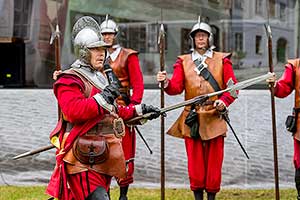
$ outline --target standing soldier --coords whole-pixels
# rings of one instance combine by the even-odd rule
[[[117,36],[118,38],[119,30],[117,24],[106,15],[106,20],[100,24],[101,29],[101,33],[103,37],[104,42],[111,46],[107,49],[107,57],[113,71],[119,80],[121,84],[120,92],[121,96],[117,100],[118,105],[136,105],[141,103],[143,95],[144,90],[144,86],[142,73],[140,68],[138,56],[138,52],[134,50],[122,47],[118,43]],[[116,179],[120,187],[120,196],[119,200],[127,200],[127,193],[129,184],[133,183],[134,163],[135,152],[136,146],[136,136],[133,127],[126,127],[126,133],[122,140],[122,144],[125,157],[127,164],[127,174],[126,178],[122,179]],[[130,90],[132,87],[132,95],[130,95]]]
[[[219,192],[221,183],[221,172],[224,150],[224,138],[226,135],[227,127],[225,122],[221,115],[234,100],[227,91],[219,96],[212,97],[202,105],[198,105],[186,106],[180,116],[167,132],[169,134],[176,137],[184,138],[186,148],[188,163],[188,171],[190,182],[190,187],[194,194],[195,200],[203,200],[203,190],[206,190],[208,200],[214,200],[217,192]],[[164,81],[164,89],[167,94],[172,95],[176,95],[185,91],[185,100],[201,95],[206,94],[226,88],[226,84],[231,78],[236,84],[236,79],[234,75],[229,53],[217,52],[213,51],[213,36],[211,28],[208,24],[201,22],[199,17],[198,22],[193,27],[189,35],[192,41],[192,45],[193,49],[192,53],[179,56],[174,66],[174,71],[171,79],[168,78],[166,71],[162,71],[158,72],[157,77],[158,82]]]
[[[73,36],[74,50],[77,60],[72,64],[70,69],[66,70],[59,75],[57,80],[54,84],[54,93],[61,109],[61,116],[56,128],[51,134],[51,142],[57,147],[56,158],[56,165],[48,186],[46,192],[50,195],[61,200],[67,200],[71,199],[80,200],[109,200],[107,192],[110,186],[111,178],[114,176],[120,178],[126,177],[126,168],[125,159],[121,143],[121,138],[125,133],[125,129],[123,119],[128,119],[137,115],[152,112],[150,119],[158,117],[160,113],[159,109],[144,104],[132,106],[115,105],[115,101],[120,94],[117,86],[113,83],[108,86],[108,81],[103,71],[103,63],[105,59],[105,49],[108,45],[101,39],[100,28],[96,21],[89,17],[82,17],[74,25],[72,34]]]
[[[293,111],[293,115],[288,116],[286,123],[286,129],[293,133],[294,143],[294,157],[295,177],[295,181],[296,187],[298,194],[297,199],[300,200],[300,116],[299,118],[300,105],[300,59],[292,59],[287,61],[289,62],[285,65],[285,70],[281,78],[276,82],[275,81],[275,76],[267,80],[269,82],[275,82],[274,93],[275,97],[283,98],[289,95],[295,90],[295,101]]]

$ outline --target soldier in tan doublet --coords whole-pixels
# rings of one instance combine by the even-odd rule
[[[300,68],[299,70],[300,64],[300,59],[298,58],[299,59],[294,59],[288,60],[287,64],[285,66],[285,70],[283,74],[279,80],[275,83],[275,90],[274,88],[275,93],[274,93],[276,97],[283,98],[295,91],[294,106],[293,115],[295,116],[296,122],[296,131],[293,132],[294,144],[294,155],[295,179],[296,187],[298,194],[298,195],[297,199],[300,200],[300,112],[299,114],[300,108]],[[270,81],[268,82],[275,81],[275,76],[271,80],[267,80]]]
[[[217,192],[219,192],[221,183],[221,172],[223,159],[224,143],[224,138],[226,135],[227,127],[225,122],[219,112],[224,110],[235,100],[228,92],[221,95],[212,97],[206,101],[203,105],[193,105],[185,106],[179,117],[169,129],[167,133],[173,136],[184,139],[186,148],[188,163],[188,170],[190,181],[190,187],[194,194],[195,200],[203,200],[203,191],[206,191],[208,200],[214,200]],[[213,51],[213,38],[210,26],[207,24],[199,21],[193,28],[190,34],[193,49],[192,53],[179,56],[174,66],[173,77],[169,79],[166,72],[158,72],[157,77],[158,82],[164,81],[165,92],[170,95],[176,95],[184,92],[185,101],[197,96],[206,94],[227,88],[226,82],[230,80],[236,81],[233,71],[229,53],[217,52]],[[196,117],[192,126],[197,125],[195,129],[187,125],[186,120],[191,112],[196,112]]]

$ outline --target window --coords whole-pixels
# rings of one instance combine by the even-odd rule
[[[234,2],[234,6],[237,10],[238,9],[242,10],[243,6],[242,3],[243,5],[243,0],[235,0]]]
[[[255,11],[256,14],[261,15],[263,14],[263,8],[265,8],[263,5],[263,1],[261,0],[256,0]]]
[[[262,54],[261,50],[263,50],[261,48],[262,36],[258,35],[256,35],[256,51],[255,49],[256,54]]]
[[[192,46],[191,47],[191,42],[192,42],[190,38],[189,39],[189,34],[191,30],[191,29],[182,28],[181,31],[181,54],[191,53],[190,52],[190,50]]]
[[[28,40],[30,37],[30,32],[31,18],[32,4],[32,0],[26,0],[18,1],[20,0],[15,0],[14,3],[14,21],[13,36],[16,37],[23,38],[24,40]]]
[[[235,50],[238,51],[243,51],[243,34],[241,33],[235,33]]]
[[[269,13],[270,15],[270,17],[275,17],[275,0],[269,0],[269,5],[268,5],[270,9]]]
[[[122,46],[126,47],[129,47],[140,52],[141,53],[145,53],[146,51],[146,26],[142,24],[141,25],[137,24],[135,25],[129,26],[128,25],[124,31],[128,39],[125,46],[125,44]],[[124,42],[126,41],[124,40],[123,40]]]
[[[280,3],[279,8],[280,9],[279,14],[281,16],[279,16],[281,20],[285,21],[286,17],[286,5],[282,3]]]
[[[219,0],[209,0],[209,2],[214,3],[218,3],[216,4],[220,3]]]

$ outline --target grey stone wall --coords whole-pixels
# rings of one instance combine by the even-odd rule
[[[34,156],[14,161],[10,159],[17,154],[49,144],[49,133],[55,126],[57,119],[57,111],[56,100],[51,90],[29,89],[0,89],[0,98],[0,185],[8,184],[17,185],[47,184],[55,163],[55,151],[51,150]],[[230,107],[231,123],[250,157],[249,161],[244,155],[230,130],[225,142],[225,152],[222,182],[223,187],[262,188],[274,187],[273,166],[273,155],[271,114],[270,95],[268,90],[245,90],[240,92],[239,98]],[[151,156],[141,140],[137,135],[137,145],[135,179],[134,187],[160,187],[160,120],[156,119],[139,128],[148,142],[153,151]],[[285,118],[291,111],[293,104],[293,94],[284,99],[276,99],[276,108],[277,130],[280,187],[293,187],[293,139],[284,127]],[[190,187],[187,173],[186,154],[183,140],[165,135],[166,142],[165,149],[166,187]],[[144,96],[144,102],[160,106],[159,90],[146,90]],[[181,111],[181,109],[168,113],[166,120],[166,127],[170,126],[176,119]],[[166,106],[183,101],[183,95],[170,97],[166,95]]]

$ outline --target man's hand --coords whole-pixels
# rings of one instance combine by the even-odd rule
[[[160,113],[160,109],[151,105],[141,104],[142,112],[143,115],[149,113],[153,113],[148,117],[147,118],[147,119],[151,120],[159,117],[161,112]]]
[[[275,88],[276,80],[276,75],[273,71],[273,73],[269,72],[268,71],[269,75],[271,73],[273,76],[267,79],[266,78],[266,82],[270,85],[269,86],[272,84],[273,84]]]
[[[165,81],[166,81],[167,75],[166,71],[159,71],[157,74],[157,80],[158,82]]]
[[[53,80],[55,80],[56,81],[58,76],[62,73],[62,70],[55,70],[53,73]]]
[[[213,105],[219,112],[223,112],[226,111],[227,108],[224,102],[223,101],[218,99],[218,100],[215,101]]]
[[[116,83],[113,83],[105,87],[103,91],[100,94],[105,100],[107,103],[112,104],[113,104],[115,99],[119,97],[120,95],[119,89]]]

